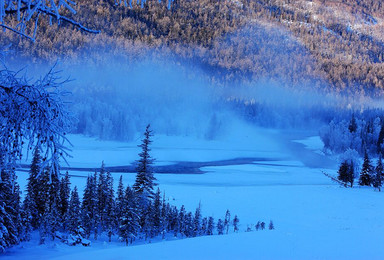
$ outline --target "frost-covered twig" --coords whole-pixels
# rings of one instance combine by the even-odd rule
[[[76,12],[72,6],[76,4],[70,0],[19,0],[0,0],[0,27],[2,27],[6,30],[9,30],[33,41],[35,40],[38,24],[38,20],[41,13],[52,18],[56,18],[59,24],[62,21],[69,23],[81,30],[90,33],[99,33],[100,31],[87,28],[80,23],[66,16],[60,14],[62,10],[68,10],[71,14],[76,14]],[[32,35],[30,35],[26,32],[27,24],[31,23]],[[17,22],[16,26],[14,20],[18,21]]]

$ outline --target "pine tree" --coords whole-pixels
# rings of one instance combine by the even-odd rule
[[[19,191],[18,187],[14,185],[14,180],[15,176],[14,172],[2,169],[0,173],[0,238],[0,253],[5,251],[5,249],[11,246],[19,243],[20,219],[19,203],[20,203]]]
[[[224,233],[225,226],[223,221],[221,220],[223,219],[219,219],[217,225],[218,236],[219,235],[223,235]]]
[[[345,187],[347,185],[349,178],[349,165],[347,161],[346,160],[342,162],[338,171],[338,180],[339,180],[344,183]]]
[[[259,230],[261,225],[260,226],[260,222],[259,220],[255,226],[255,230],[258,231]]]
[[[356,120],[354,114],[352,114],[352,119],[351,117],[350,123],[348,127],[348,128],[350,132],[351,133],[352,133],[356,132],[357,128]]]
[[[66,231],[68,226],[68,211],[70,195],[70,180],[68,172],[66,172],[66,173],[60,182],[59,194],[58,209],[60,221],[63,231]]]
[[[193,217],[192,212],[188,212],[185,217],[185,229],[184,234],[185,232],[186,237],[192,237],[194,233],[194,228]]]
[[[109,242],[111,242],[111,239],[115,232],[117,223],[116,220],[116,216],[115,207],[116,209],[114,194],[113,179],[110,172],[107,172],[106,181],[107,184],[106,203],[104,211],[105,212],[104,221],[104,230],[106,231],[109,238]]]
[[[384,176],[384,169],[383,167],[381,155],[380,155],[379,159],[378,159],[374,174],[372,183],[374,187],[380,191],[383,184]]]
[[[25,199],[26,203],[24,203],[26,212],[27,210],[31,216],[31,224],[33,228],[38,228],[40,216],[44,213],[41,205],[42,201],[39,201],[38,196],[39,192],[39,182],[38,178],[41,172],[41,157],[39,147],[35,147],[34,153],[30,169],[27,186],[27,191]]]
[[[201,212],[201,204],[199,203],[198,207],[196,209],[193,220],[193,229],[192,236],[194,237],[199,236],[199,235],[201,231],[201,217],[202,219]]]
[[[137,198],[133,190],[128,186],[126,189],[125,196],[122,205],[122,212],[121,216],[119,220],[118,231],[120,239],[126,243],[127,245],[133,242],[137,236],[140,230],[139,218],[138,211],[138,203]]]
[[[150,233],[151,238],[155,237],[160,234],[162,222],[161,224],[162,217],[161,219],[161,206],[160,189],[158,188],[154,198],[152,209],[150,214],[152,218],[151,223],[152,221],[151,235]]]
[[[201,226],[201,231],[199,233],[200,236],[208,234],[207,233],[208,223],[208,219],[209,218],[205,217],[202,219]]]
[[[97,216],[96,220],[97,224],[97,231],[94,231],[99,234],[106,230],[105,222],[106,216],[107,215],[106,208],[108,193],[107,176],[106,178],[105,165],[103,160],[97,180]]]
[[[92,232],[95,232],[97,227],[96,223],[97,215],[97,194],[96,179],[96,175],[89,175],[87,179],[87,181],[83,196],[82,205],[82,209],[81,211],[83,227],[85,231],[86,237],[88,238]],[[97,239],[97,232],[96,234],[95,233]]]
[[[354,179],[354,166],[352,160],[350,163],[346,160],[341,163],[341,164],[338,171],[338,175],[337,179],[341,181],[344,185],[346,188],[349,183],[350,187],[353,187]]]
[[[260,229],[263,230],[265,229],[265,222],[261,222],[260,225]]]
[[[269,227],[269,230],[274,230],[275,228],[273,223],[271,219],[270,221],[268,229]]]
[[[179,212],[178,221],[178,225],[179,231],[182,236],[186,235],[186,223],[185,225],[186,211],[184,205],[182,205]]]
[[[233,220],[233,222],[234,232],[238,232],[239,228],[238,226],[239,222],[239,220],[236,214]]]
[[[122,207],[124,202],[124,195],[125,197],[124,190],[124,186],[123,182],[122,175],[120,175],[119,182],[117,190],[116,207],[116,218],[119,219],[121,218],[122,211]]]
[[[163,199],[161,205],[161,223],[160,232],[162,236],[162,239],[165,239],[165,235],[168,231],[172,230],[170,227],[173,220],[173,216],[172,211],[170,204],[166,202],[165,196],[165,192],[163,195]]]
[[[378,139],[377,144],[377,152],[378,154],[382,154],[384,151],[383,147],[384,139],[384,126],[382,123],[380,130]]]
[[[359,181],[359,185],[364,186],[370,186],[372,183],[373,167],[369,158],[367,152],[365,152],[364,161],[360,175]]]
[[[45,201],[43,213],[40,223],[40,228],[39,226],[41,236],[40,239],[40,243],[44,243],[47,237],[53,240],[55,239],[55,233],[59,230],[60,226],[58,205],[59,199],[59,190],[60,182],[58,178],[59,174],[55,173],[51,174],[51,170],[57,168],[55,167],[48,168],[41,174],[39,179],[41,183],[42,191],[39,195],[39,200]]]
[[[224,225],[226,229],[226,234],[228,234],[230,224],[231,220],[231,215],[229,210],[227,210],[225,215],[224,224]]]
[[[149,153],[151,150],[149,146],[152,142],[151,138],[153,135],[150,129],[150,124],[146,128],[142,142],[139,146],[142,150],[139,154],[140,159],[137,162],[137,173],[135,182],[133,186],[133,190],[141,196],[143,200],[142,201],[144,208],[148,202],[148,200],[152,200],[154,197],[154,188],[156,179],[153,175],[152,165],[154,160]]]
[[[209,217],[208,219],[207,230],[206,234],[209,235],[213,235],[215,223],[214,224],[214,219],[213,217]]]
[[[81,211],[79,195],[78,194],[78,193],[76,185],[71,193],[68,209],[68,231],[73,235],[82,235],[81,218]]]

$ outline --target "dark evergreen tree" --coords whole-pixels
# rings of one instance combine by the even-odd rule
[[[122,215],[122,208],[124,201],[125,194],[124,193],[124,186],[123,182],[122,175],[120,175],[119,182],[117,190],[116,207],[116,219],[120,219]]]
[[[153,204],[151,212],[152,222],[152,227],[150,236],[152,238],[159,235],[161,232],[162,223],[161,210],[162,205],[161,204],[160,189],[158,188],[154,198]]]
[[[223,235],[224,233],[225,226],[223,221],[221,220],[223,219],[219,219],[217,225],[218,236],[219,235]]]
[[[260,229],[263,230],[265,229],[265,222],[261,222],[260,225]]]
[[[269,230],[274,230],[275,228],[272,220],[270,220],[269,227],[268,226]]]
[[[377,152],[378,154],[382,154],[384,151],[383,142],[384,144],[384,126],[382,123],[378,138],[377,145]]]
[[[19,205],[20,201],[19,192],[18,186],[15,185],[15,175],[13,171],[9,171],[2,169],[0,173],[0,252],[4,252],[6,248],[19,243],[20,219],[20,209]],[[2,160],[0,157],[0,164]]]
[[[178,220],[178,224],[179,232],[182,236],[183,238],[184,234],[186,237],[186,219],[185,221],[186,215],[186,211],[184,205],[182,205],[179,212]]]
[[[239,219],[236,214],[233,220],[233,222],[234,232],[238,232],[239,228],[238,226],[239,222]]]
[[[82,205],[82,209],[81,211],[83,227],[85,232],[86,237],[90,236],[93,231],[94,233],[97,229],[96,219],[98,218],[97,215],[97,195],[96,178],[96,174],[94,175],[90,175],[88,176],[86,185],[83,196]],[[95,235],[97,239],[97,232]]]
[[[185,228],[184,232],[187,238],[188,237],[192,237],[194,233],[194,219],[192,213],[193,212],[188,212],[185,217]]]
[[[201,204],[199,203],[198,207],[196,209],[193,220],[193,229],[192,236],[195,237],[200,235],[201,229],[202,216],[201,213]]]
[[[231,221],[231,215],[229,210],[226,211],[224,222],[224,225],[226,229],[226,234],[228,234],[229,228]]]
[[[121,216],[119,220],[118,231],[120,239],[126,243],[127,245],[135,240],[140,230],[139,218],[138,211],[138,203],[137,198],[133,190],[128,186],[126,189],[125,196],[122,205],[122,212]]]
[[[204,217],[202,220],[201,225],[201,229],[199,233],[200,236],[205,235],[207,234],[208,222],[208,217]]]
[[[348,128],[350,132],[351,133],[352,133],[356,132],[357,128],[356,120],[354,114],[352,114],[352,119],[351,117],[350,123],[348,127]]]
[[[59,230],[60,226],[59,212],[58,208],[59,196],[59,190],[60,182],[58,178],[59,174],[57,173],[51,173],[51,170],[58,168],[56,167],[51,167],[42,172],[39,177],[40,184],[42,188],[42,192],[39,195],[39,200],[45,201],[44,208],[39,227],[40,231],[40,243],[44,243],[46,238],[55,239],[55,233]]]
[[[83,235],[83,230],[81,226],[81,212],[80,201],[77,189],[76,185],[71,193],[68,209],[68,230],[70,234],[77,235]]]
[[[379,160],[378,158],[377,164],[375,168],[375,170],[372,182],[373,186],[380,191],[383,184],[384,176],[384,169],[383,167],[381,155],[380,154]]]
[[[255,230],[258,231],[260,228],[260,222],[259,220],[255,226]]]
[[[172,219],[172,210],[170,204],[166,202],[165,195],[165,193],[164,192],[161,206],[161,221],[160,234],[162,235],[162,239],[165,239],[165,234],[169,231],[171,230],[170,227]]]
[[[110,173],[111,172],[107,172],[106,178],[107,186],[107,192],[106,203],[104,211],[105,212],[104,219],[104,224],[103,222],[104,230],[106,231],[109,238],[109,242],[111,242],[112,237],[114,234],[116,230],[117,224],[115,207],[116,209],[114,194],[113,179]]]
[[[207,230],[206,234],[209,235],[213,235],[215,225],[214,220],[214,218],[213,217],[209,217],[208,219]]]
[[[349,179],[349,164],[346,160],[341,163],[341,164],[338,171],[338,180],[339,180],[344,183],[345,187],[346,186]]]
[[[96,219],[97,229],[95,233],[99,234],[106,230],[106,223],[107,214],[106,209],[107,205],[108,189],[107,179],[105,169],[105,165],[103,160],[98,176],[97,181],[97,217]]]
[[[339,180],[343,183],[346,188],[349,183],[350,187],[354,186],[353,185],[354,179],[354,167],[353,162],[349,162],[346,160],[342,162],[338,171],[338,180]]]
[[[31,215],[31,224],[33,228],[38,228],[40,216],[43,214],[43,207],[45,202],[38,199],[40,191],[39,186],[39,182],[38,178],[41,172],[41,157],[39,147],[35,147],[34,153],[30,169],[27,185],[27,191],[25,199],[24,207],[27,212]],[[42,205],[38,203],[44,203]]]
[[[367,152],[365,152],[364,160],[362,168],[360,175],[359,181],[359,185],[364,186],[369,186],[372,184],[373,168],[373,167],[369,158]]]
[[[60,222],[62,227],[63,231],[67,231],[68,223],[68,211],[70,195],[70,180],[68,172],[66,172],[64,176],[61,180],[60,183],[59,195],[58,208]]]
[[[139,194],[143,200],[142,203],[144,204],[143,207],[145,207],[148,200],[152,200],[154,197],[154,188],[156,179],[153,174],[152,163],[153,165],[154,160],[149,153],[151,150],[149,146],[152,142],[151,138],[153,135],[150,129],[150,124],[146,128],[142,142],[139,146],[142,150],[139,154],[140,159],[137,162],[137,169],[136,167],[137,172],[136,179],[133,188],[135,192]]]

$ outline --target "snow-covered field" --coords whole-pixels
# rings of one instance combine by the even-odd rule
[[[221,236],[211,236],[177,240],[171,239],[127,247],[118,242],[93,241],[91,248],[79,247],[70,247],[59,243],[39,246],[36,241],[28,242],[8,251],[1,259],[198,259],[384,259],[384,193],[376,192],[372,189],[357,188],[349,189],[340,187],[322,174],[323,170],[332,174],[336,173],[337,163],[326,157],[320,151],[319,138],[298,132],[291,132],[243,127],[241,131],[234,133],[229,137],[213,141],[201,140],[189,137],[175,137],[155,135],[152,154],[157,160],[156,165],[168,165],[179,161],[198,162],[208,162],[240,158],[254,158],[251,163],[226,165],[203,167],[204,174],[156,174],[160,188],[174,205],[185,205],[187,209],[193,211],[201,201],[204,216],[214,215],[215,220],[223,217],[228,208],[234,217],[236,213],[240,220],[240,232]],[[139,136],[135,142],[126,143],[99,141],[95,139],[81,136],[69,136],[73,144],[73,157],[69,160],[71,167],[98,168],[103,159],[107,166],[129,165],[136,159],[139,149],[136,145],[141,142]],[[81,194],[85,184],[85,177],[91,172],[77,171],[70,171],[72,184],[79,187]],[[253,226],[259,221],[269,222],[271,219],[275,223],[275,230],[245,232],[247,226]],[[116,183],[121,174],[126,184],[133,184],[135,176],[131,173],[112,173]],[[22,186],[26,184],[27,173],[19,172],[19,181]]]

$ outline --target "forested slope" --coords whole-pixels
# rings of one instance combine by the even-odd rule
[[[113,0],[82,0],[78,1],[76,18],[88,27],[102,30],[99,35],[85,35],[69,25],[62,24],[63,29],[56,33],[57,25],[49,26],[49,21],[41,19],[36,44],[8,32],[1,32],[1,40],[3,44],[12,43],[15,50],[25,56],[54,60],[59,56],[79,57],[83,52],[97,49],[119,54],[138,55],[149,49],[158,49],[174,54],[184,59],[198,63],[209,71],[215,71],[215,77],[222,79],[254,79],[269,78],[296,83],[306,81],[319,85],[324,80],[333,87],[339,89],[363,89],[384,88],[384,38],[383,13],[384,5],[378,0],[337,0],[333,1],[277,0],[272,1],[262,0],[257,1],[245,0],[176,0],[171,3],[166,1],[150,0],[143,2],[130,1],[118,3]]]

